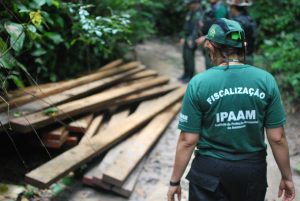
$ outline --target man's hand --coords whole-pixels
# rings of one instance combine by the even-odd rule
[[[169,201],[175,201],[175,197],[177,196],[177,200],[180,201],[181,199],[181,186],[179,185],[177,186],[170,186],[167,194],[168,200]]]
[[[281,179],[281,181],[279,187],[278,197],[281,197],[283,194],[283,201],[292,201],[295,197],[295,190],[293,181]]]

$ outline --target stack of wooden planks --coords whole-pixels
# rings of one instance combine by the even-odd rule
[[[64,152],[56,157],[26,174],[25,181],[40,188],[46,188],[72,171],[93,160],[92,166],[88,168],[82,180],[85,185],[104,188],[126,197],[129,197],[133,190],[136,182],[146,160],[148,153],[180,110],[180,103],[186,87],[178,83],[169,83],[169,79],[152,70],[146,68],[138,61],[126,63],[119,59],[110,63],[87,75],[74,79],[53,84],[46,84],[35,87],[30,87],[23,90],[13,92],[8,96],[10,100],[0,104],[0,115],[1,127],[4,131],[9,128],[20,133],[30,133],[35,132],[42,135],[42,140],[45,146],[51,149],[57,149],[64,148]],[[101,160],[97,156],[105,153]]]

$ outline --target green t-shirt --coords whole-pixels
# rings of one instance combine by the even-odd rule
[[[227,157],[217,152],[240,153],[251,153],[266,150],[266,145],[264,141],[264,128],[274,128],[282,126],[285,122],[285,116],[278,87],[275,80],[271,74],[261,69],[248,65],[232,65],[227,69],[224,67],[214,67],[194,77],[189,84],[183,100],[182,109],[180,114],[179,129],[185,132],[200,134],[200,139],[197,145],[198,151],[200,154],[222,159],[233,160],[240,160],[237,158],[225,158]]]

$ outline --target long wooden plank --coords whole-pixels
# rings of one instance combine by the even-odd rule
[[[122,71],[120,72],[119,68],[114,68],[109,70],[103,71],[101,71],[88,75],[75,79],[64,82],[60,85],[56,87],[52,88],[46,89],[35,94],[35,96],[29,95],[23,96],[9,101],[10,108],[12,108],[29,102],[36,99],[37,98],[41,98],[46,97],[50,95],[59,93],[68,89],[84,84],[89,83],[96,80],[113,75],[117,73],[121,73]],[[129,67],[127,66],[135,67],[140,65],[140,62],[132,62],[121,66],[124,67]],[[5,104],[0,104],[0,111],[3,111],[7,109],[7,105]]]
[[[97,94],[84,98],[70,102],[57,106],[57,114],[49,116],[44,114],[43,112],[38,112],[31,114],[25,116],[27,117],[22,117],[16,118],[11,120],[11,125],[14,130],[24,133],[32,131],[32,128],[37,129],[51,124],[57,121],[58,119],[61,120],[65,119],[71,116],[75,116],[84,113],[91,112],[98,109],[103,104],[121,97],[149,88],[166,83],[169,79],[162,77],[160,77],[147,82],[138,83],[134,85],[121,87],[109,92],[105,92]]]
[[[31,184],[42,188],[47,187],[71,171],[75,169],[93,158],[99,154],[102,153],[118,142],[125,138],[133,131],[139,126],[145,123],[169,106],[173,104],[182,98],[184,94],[186,87],[180,87],[180,88],[156,100],[157,104],[150,109],[146,111],[132,114],[122,122],[121,121],[118,127],[114,126],[107,129],[107,131],[98,136],[94,136],[91,141],[87,144],[81,144],[67,151],[62,154],[39,167],[25,175],[25,181]]]
[[[130,176],[129,176],[121,187],[113,186],[111,190],[114,192],[127,198],[129,198],[132,193],[134,190],[136,184],[138,180],[138,178],[142,171],[145,163],[147,163],[146,162],[145,158],[133,171]]]
[[[158,73],[157,72],[153,70],[147,69],[147,70],[137,73],[134,75],[127,77],[129,78],[124,79],[124,81],[131,81],[140,79],[145,78],[158,76]]]
[[[120,145],[121,146],[126,146],[126,143],[123,145],[125,143],[123,142],[115,148],[111,149],[106,155],[103,159],[96,164],[88,171],[87,171],[83,177],[83,183],[87,185],[93,186],[96,185],[104,189],[109,190],[111,189],[111,185],[106,183],[102,182],[102,173],[109,164],[115,159],[113,156],[118,155],[118,149],[120,149]],[[97,135],[102,135],[100,134],[106,130],[106,129],[115,125],[127,118],[129,114],[129,110],[124,110],[113,115],[110,120],[106,125],[102,125],[102,126]]]
[[[158,115],[141,131],[136,139],[128,146],[120,152],[120,154],[114,162],[103,174],[103,179],[104,181],[113,185],[121,187],[124,183],[128,177],[137,165],[143,158],[150,149],[159,138],[167,127],[171,121],[180,110],[181,105],[182,104],[178,103],[168,110]],[[148,107],[144,109],[149,109]]]
[[[150,89],[141,91],[143,92],[134,93],[133,95],[125,96],[126,97],[116,99],[111,102],[103,103],[104,104],[100,107],[99,105],[99,110],[102,108],[113,106],[120,106],[129,104],[153,98],[167,93],[183,85],[174,83],[172,84],[165,85],[158,87],[157,87]],[[1,113],[0,116],[0,120],[2,124],[3,124],[8,121],[9,117],[5,114]]]
[[[128,71],[109,77],[90,83],[85,84],[65,91],[59,94],[52,95],[26,104],[16,108],[10,110],[9,115],[5,112],[0,113],[0,120],[2,125],[6,125],[9,121],[12,117],[13,119],[14,113],[23,114],[28,114],[39,111],[50,106],[54,106],[74,99],[86,96],[94,91],[98,91],[103,88],[114,84],[119,82],[123,79],[127,77],[136,73],[140,72],[144,68],[138,68],[130,66],[125,68],[121,67],[120,69],[121,71],[126,70]]]
[[[117,67],[123,63],[123,60],[122,59],[118,59],[116,60],[115,60],[109,63],[102,67],[100,67],[98,71],[103,71]]]
[[[115,114],[110,118],[109,122],[105,123],[107,124],[102,125],[98,132],[94,135],[96,135],[103,132],[105,130],[109,127],[110,127],[115,124],[115,125],[119,123],[119,122],[124,120],[124,119],[128,117],[130,111],[128,110],[124,110]]]
[[[98,130],[100,126],[101,125],[103,120],[104,114],[99,114],[101,115],[96,116],[91,123],[90,127],[88,129],[80,141],[81,145],[83,143],[87,143],[95,134]]]

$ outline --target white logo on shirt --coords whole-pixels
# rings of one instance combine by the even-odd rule
[[[256,113],[256,111],[254,110],[248,110],[242,111],[244,110],[239,110],[236,114],[234,111],[224,112],[220,112],[216,114],[216,122],[215,127],[227,127],[227,129],[240,129],[246,127],[246,124],[258,124]]]
[[[189,122],[188,121],[188,116],[181,113],[179,115],[179,121],[183,123]]]

